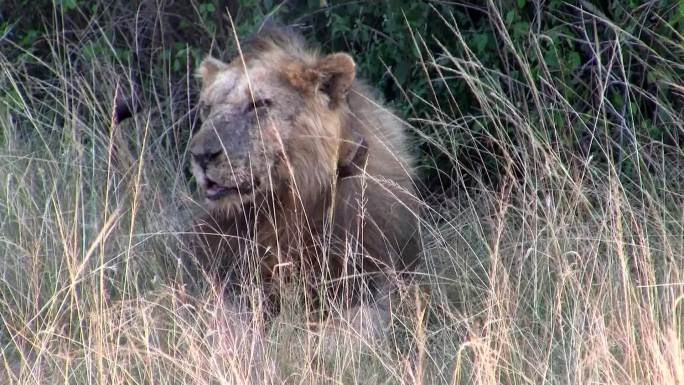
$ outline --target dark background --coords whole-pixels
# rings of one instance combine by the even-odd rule
[[[115,1],[107,3],[76,0],[14,0],[0,4],[0,50],[6,59],[26,68],[30,76],[50,82],[57,76],[40,63],[54,61],[56,48],[79,71],[87,73],[96,62],[106,59],[115,64],[117,75],[127,76],[124,94],[135,99],[135,110],[151,109],[161,101],[175,109],[181,132],[190,130],[194,120],[191,113],[197,85],[191,73],[207,52],[226,59],[235,48],[229,13],[233,17],[238,37],[246,37],[265,22],[295,25],[313,43],[320,45],[325,52],[347,51],[357,60],[359,75],[381,91],[389,105],[416,128],[411,133],[420,152],[419,165],[423,192],[453,195],[462,189],[496,187],[504,175],[523,176],[519,161],[527,149],[516,124],[491,120],[459,69],[466,61],[479,62],[477,76],[485,78],[529,116],[532,130],[557,148],[568,162],[616,161],[620,174],[628,178],[637,166],[630,157],[629,147],[656,144],[681,156],[682,127],[664,117],[682,109],[684,4],[675,0],[579,2],[513,0],[486,2],[437,1],[279,1],[259,0],[233,1]],[[40,98],[40,88],[25,88],[23,92]],[[173,145],[181,148],[187,135],[179,133]],[[540,110],[534,99],[539,97],[548,110]],[[535,125],[537,113],[540,121],[553,123]],[[4,104],[14,96],[3,94]],[[620,65],[610,65],[618,57]]]

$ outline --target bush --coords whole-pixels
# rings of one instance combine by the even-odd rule
[[[144,2],[137,8],[123,0],[110,6],[76,0],[43,3],[42,13],[22,14],[28,3],[24,0],[3,9],[4,48],[26,65],[44,58],[51,31],[45,28],[48,19],[65,28],[63,38],[79,60],[110,54],[126,68],[132,63],[146,93],[168,86],[163,95],[182,109],[188,109],[187,94],[194,95],[194,81],[188,81],[188,75],[207,52],[224,56],[232,50],[233,34],[226,10],[233,16],[238,36],[243,37],[255,31],[264,21],[299,25],[306,36],[327,51],[348,51],[357,59],[360,75],[378,88],[400,115],[410,120],[416,128],[415,136],[422,153],[420,164],[426,192],[497,184],[505,172],[522,175],[518,160],[527,150],[519,139],[513,142],[515,148],[503,148],[498,144],[503,136],[517,138],[514,126],[503,120],[498,127],[474,118],[490,107],[482,105],[468,78],[477,71],[496,80],[496,86],[514,99],[514,109],[529,109],[537,116],[531,123],[536,135],[551,136],[554,144],[568,151],[569,158],[618,161],[619,171],[630,177],[637,166],[629,155],[633,148],[655,141],[678,147],[682,143],[682,128],[664,120],[665,111],[682,111],[682,58],[681,34],[684,29],[684,5],[675,1],[637,2],[609,1],[595,7],[588,2],[568,3],[553,0],[540,4],[524,0],[466,3],[456,6],[435,2],[410,2],[391,0],[375,2],[297,1],[280,3],[269,1],[163,3],[159,6]],[[104,26],[109,32],[102,35],[78,35],[99,13],[129,22]],[[154,84],[163,75],[159,71],[168,71],[173,83],[169,85]],[[571,108],[575,114],[566,122],[559,109]],[[557,94],[547,92],[547,84],[560,84]],[[564,129],[550,132],[546,120]],[[436,124],[434,116],[439,114],[448,124]],[[598,81],[609,73],[606,84]]]

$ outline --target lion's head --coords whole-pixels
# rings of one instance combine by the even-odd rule
[[[280,42],[271,38],[253,42],[250,49],[227,64],[209,56],[201,64],[197,72],[202,84],[200,99],[203,123],[192,139],[190,145],[192,171],[205,196],[207,205],[215,209],[229,209],[268,195],[278,195],[280,189],[293,188],[315,195],[329,184],[334,174],[354,161],[364,151],[363,140],[343,123],[341,111],[346,108],[345,96],[352,85],[355,75],[355,63],[349,55],[340,53],[321,57],[315,54],[302,55],[296,51],[304,46],[297,41]]]

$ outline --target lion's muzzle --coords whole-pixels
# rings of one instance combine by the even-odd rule
[[[242,165],[247,159],[250,147],[250,128],[252,125],[251,118],[227,112],[219,112],[211,115],[202,125],[200,129],[193,138],[190,145],[190,151],[195,162],[205,170],[209,162],[217,158],[221,154],[226,155],[234,166]]]
[[[253,125],[253,116],[246,116],[241,113],[232,113],[228,111],[218,111],[211,114],[191,140],[190,147],[190,152],[192,160],[192,171],[209,200],[218,200],[226,196],[250,194],[259,184],[252,175],[252,161],[249,156],[253,142],[250,130]]]

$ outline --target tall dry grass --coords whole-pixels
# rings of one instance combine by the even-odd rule
[[[117,128],[110,119],[116,84],[129,82],[127,65],[102,56],[87,60],[88,66],[76,65],[55,29],[50,41],[51,61],[39,63],[43,77],[32,76],[27,64],[0,53],[0,234],[0,384],[129,384],[589,384],[684,384],[684,277],[684,166],[682,149],[633,138],[623,147],[623,158],[636,165],[631,175],[621,172],[610,147],[599,148],[607,155],[603,161],[574,155],[552,137],[567,122],[582,121],[597,133],[616,123],[600,104],[592,116],[582,115],[557,91],[560,87],[549,73],[532,76],[528,58],[539,53],[534,38],[528,52],[518,52],[501,27],[502,46],[512,51],[528,81],[512,89],[502,86],[502,75],[482,66],[474,54],[433,58],[427,51],[421,60],[438,77],[456,77],[466,83],[481,105],[482,114],[457,120],[440,110],[422,123],[443,127],[444,137],[431,139],[436,146],[451,139],[449,132],[471,132],[482,126],[495,127],[486,137],[497,145],[504,172],[500,186],[465,189],[457,198],[443,199],[422,212],[426,262],[417,276],[430,295],[408,288],[398,296],[402,305],[381,339],[370,339],[353,328],[306,328],[295,286],[284,300],[283,313],[266,327],[224,300],[210,284],[189,282],[178,270],[183,252],[179,237],[197,204],[185,173],[183,116],[165,101],[174,89],[167,79],[159,79],[148,108]],[[597,93],[604,92],[622,65],[618,58],[602,65]],[[684,117],[667,101],[652,95],[662,113],[681,133]],[[113,153],[113,141],[122,138],[130,154]],[[635,133],[641,121],[622,120],[625,133]],[[623,78],[631,92],[650,93]],[[469,46],[454,23],[454,38]],[[94,27],[90,32],[107,39],[107,31]],[[460,169],[458,154],[451,154],[451,161]],[[663,66],[682,66],[662,58]],[[495,23],[500,17],[493,8],[490,16]]]

